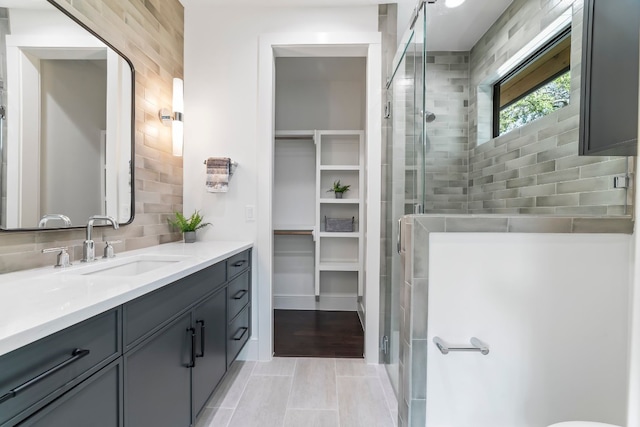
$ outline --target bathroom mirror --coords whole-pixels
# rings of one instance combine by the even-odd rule
[[[63,220],[54,217],[42,222],[44,215],[61,215],[69,219],[72,227],[83,227],[92,215],[110,215],[123,224],[132,221],[134,210],[133,177],[133,123],[134,71],[130,61],[50,0],[0,0],[0,150],[2,157],[0,180],[2,195],[0,203],[0,228],[4,230],[26,230],[70,227]]]

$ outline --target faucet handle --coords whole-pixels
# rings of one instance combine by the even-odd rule
[[[70,258],[67,252],[68,247],[58,247],[54,248],[43,249],[41,252],[44,253],[50,253],[60,251],[57,256],[57,262],[54,267],[59,267],[63,268],[71,266]]]
[[[114,241],[105,241],[106,245],[104,249],[104,253],[103,258],[111,258],[115,257],[115,253],[114,249],[112,245],[113,244],[121,243],[121,240],[118,240]]]

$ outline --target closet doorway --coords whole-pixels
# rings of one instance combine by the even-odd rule
[[[365,57],[277,57],[275,61],[275,118],[272,207],[273,239],[273,319],[274,355],[280,357],[364,357],[364,255],[366,222],[365,209],[366,181],[365,177],[367,64]]]

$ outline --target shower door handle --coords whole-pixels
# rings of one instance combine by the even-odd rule
[[[398,218],[397,237],[397,253],[400,254],[401,254],[402,246],[402,236],[401,232],[402,222],[402,218],[400,218],[399,220]]]

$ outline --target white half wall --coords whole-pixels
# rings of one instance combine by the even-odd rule
[[[628,235],[547,234],[431,233],[430,250],[427,391],[427,425],[434,426],[465,427],[539,427],[570,420],[597,421],[621,426],[626,425],[628,367],[628,341],[630,302],[630,250],[632,238]],[[484,356],[474,352],[441,354],[431,341],[437,335],[452,345],[469,345],[469,337],[476,337],[489,345],[490,353]]]

